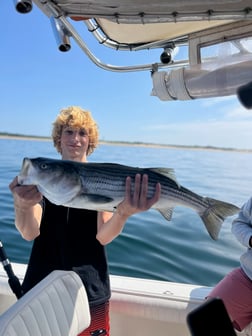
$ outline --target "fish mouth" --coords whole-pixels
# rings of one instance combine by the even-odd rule
[[[24,184],[25,181],[28,175],[28,172],[31,165],[31,160],[28,158],[24,158],[23,161],[20,173],[18,177],[18,182],[20,185]]]

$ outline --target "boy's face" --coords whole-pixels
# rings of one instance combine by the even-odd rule
[[[62,159],[66,160],[70,160],[84,162],[86,161],[87,152],[89,143],[89,138],[87,132],[84,128],[75,128],[67,126],[63,128],[60,141],[61,147],[61,149]]]

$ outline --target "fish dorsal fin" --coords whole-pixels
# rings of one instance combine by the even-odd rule
[[[167,177],[172,180],[176,183],[179,188],[180,186],[180,185],[177,180],[176,178],[174,169],[172,168],[156,167],[158,168],[150,168],[148,169],[154,172],[162,175],[166,177]]]

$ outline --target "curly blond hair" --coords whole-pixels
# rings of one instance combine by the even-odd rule
[[[98,145],[98,139],[99,135],[98,126],[95,121],[92,117],[90,112],[81,108],[77,106],[70,106],[61,110],[53,124],[52,137],[54,145],[59,153],[61,153],[61,143],[60,141],[62,133],[63,128],[68,127],[85,129],[89,138],[89,145],[87,151],[87,155],[90,155]]]

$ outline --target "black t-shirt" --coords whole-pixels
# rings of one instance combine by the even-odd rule
[[[110,292],[109,275],[105,248],[99,242],[96,238],[97,230],[97,211],[71,208],[54,205],[44,198],[43,207],[43,214],[40,229],[40,234],[34,241],[29,262],[27,271],[22,286],[25,293],[54,270],[72,270],[77,272],[80,276],[86,289],[90,305],[100,304],[108,300],[111,294]]]

